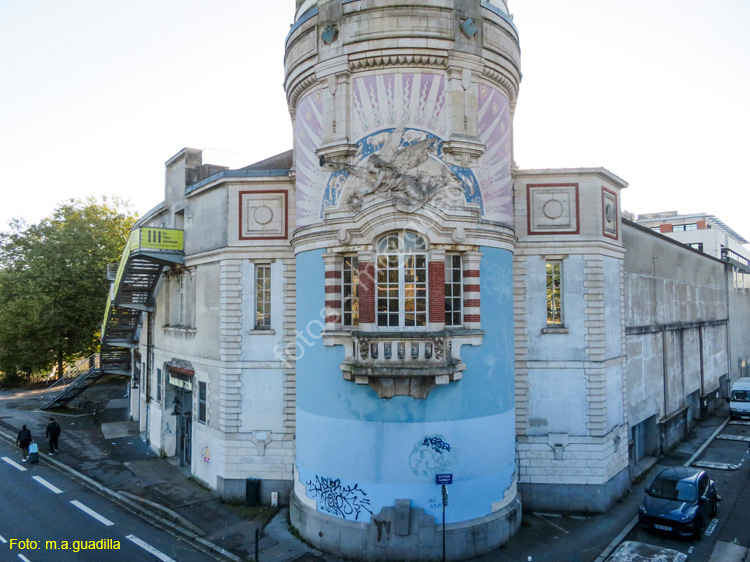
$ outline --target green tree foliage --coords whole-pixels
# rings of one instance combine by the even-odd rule
[[[11,223],[9,232],[0,233],[0,371],[12,375],[19,374],[26,375],[51,368],[56,363],[60,370],[65,361],[98,351],[100,326],[109,286],[106,276],[107,263],[118,261],[128,234],[136,220],[128,204],[119,198],[69,200],[59,205],[51,216],[32,226],[18,220]]]

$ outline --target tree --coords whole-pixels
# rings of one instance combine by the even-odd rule
[[[107,263],[118,261],[124,244],[135,220],[129,205],[121,199],[104,197],[100,200],[91,197],[83,200],[70,200],[59,205],[50,217],[30,226],[18,220],[11,223],[9,232],[0,233],[0,372],[29,374],[51,368],[55,363],[61,373],[65,361],[95,352],[99,346],[99,330],[109,286],[106,276]]]

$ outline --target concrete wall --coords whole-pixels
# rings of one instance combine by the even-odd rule
[[[656,454],[683,437],[689,429],[690,421],[704,415],[707,402],[713,403],[715,394],[727,372],[727,282],[724,264],[703,254],[689,249],[647,229],[625,222],[623,226],[624,244],[627,250],[624,263],[625,275],[625,305],[627,404],[628,420],[631,427],[653,418],[657,421],[659,436],[655,446],[648,454]]]

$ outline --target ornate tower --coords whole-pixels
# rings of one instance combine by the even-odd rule
[[[297,276],[297,342],[285,352],[296,363],[296,462],[291,521],[308,541],[323,549],[357,559],[435,560],[441,557],[440,520],[444,503],[435,475],[452,474],[446,515],[448,560],[462,559],[493,549],[512,536],[520,524],[515,443],[513,315],[512,120],[520,76],[518,36],[504,0],[434,0],[429,3],[405,0],[298,0],[296,18],[286,44],[286,90],[295,136],[296,228],[293,239]]]

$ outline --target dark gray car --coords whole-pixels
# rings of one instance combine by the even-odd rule
[[[719,497],[716,492],[715,483],[704,470],[686,467],[673,467],[662,470],[647,489],[643,502],[639,509],[639,524],[650,531],[674,534],[699,540],[701,536],[703,525],[711,519],[717,512]]]

